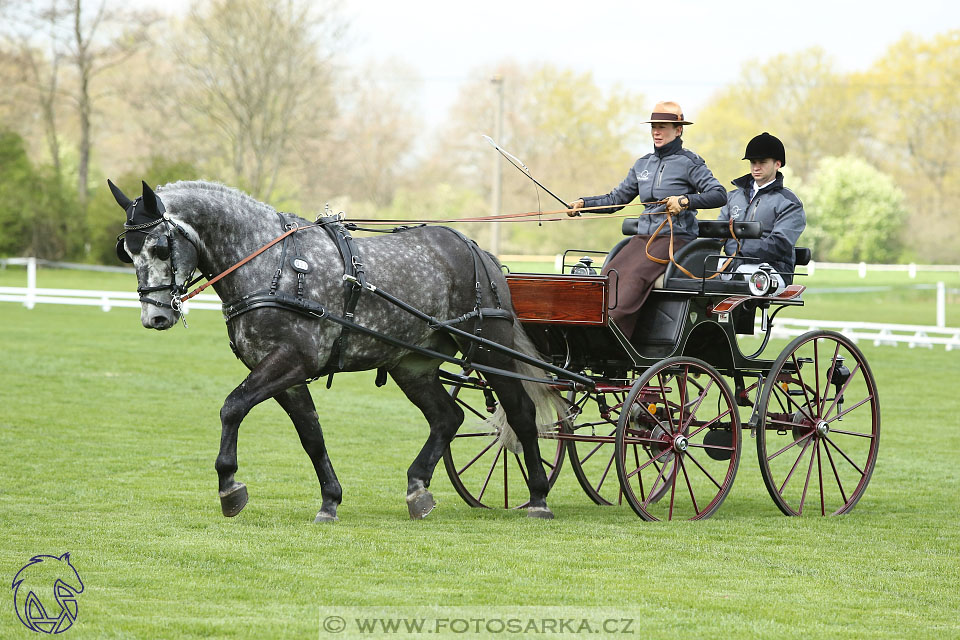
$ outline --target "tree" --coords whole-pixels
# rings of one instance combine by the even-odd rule
[[[960,238],[960,163],[956,151],[960,146],[960,45],[960,30],[955,29],[927,41],[908,35],[897,43],[865,73],[858,76],[856,80],[869,90],[871,111],[876,119],[873,131],[876,147],[873,157],[879,166],[896,176],[911,201],[908,242],[912,251],[926,260],[956,262],[957,248]]]
[[[77,200],[82,212],[86,210],[88,195],[90,165],[94,144],[94,120],[98,103],[108,94],[97,89],[96,80],[103,72],[121,63],[147,42],[148,27],[156,19],[153,14],[142,12],[129,12],[111,8],[105,0],[92,4],[83,0],[32,0],[18,5],[3,22],[3,33],[25,71],[23,82],[39,106],[48,153],[55,172],[60,174],[62,146],[60,115],[66,105],[76,114],[77,184]],[[64,74],[69,68],[70,74],[65,79]]]
[[[333,112],[332,71],[333,51],[341,35],[341,27],[329,4],[322,8],[327,12],[316,12],[307,0],[283,0],[266,4],[257,0],[215,0],[193,4],[188,18],[179,25],[180,36],[174,39],[174,53],[179,66],[173,99],[192,131],[192,138],[206,153],[204,165],[211,165],[217,174],[216,163],[224,161],[231,181],[259,199],[270,199],[277,186],[281,169],[305,142],[325,134]]]
[[[695,129],[691,128],[691,140],[696,140],[695,150],[704,158],[723,184],[748,172],[750,168],[741,160],[747,141],[766,130],[781,139],[786,147],[787,163],[801,180],[808,180],[821,157],[859,152],[868,127],[868,115],[859,107],[861,90],[851,84],[846,76],[834,70],[834,62],[821,48],[812,48],[795,54],[781,54],[768,59],[751,60],[743,65],[740,81],[720,91],[697,116]]]
[[[356,73],[337,84],[337,113],[333,120],[327,124],[316,123],[313,127],[324,126],[330,133],[305,147],[302,155],[306,183],[303,189],[305,202],[317,202],[347,198],[352,202],[368,202],[379,208],[388,207],[398,190],[408,185],[405,175],[411,170],[413,148],[422,124],[411,99],[413,94],[408,88],[419,83],[419,79],[413,71],[395,62],[366,65]]]
[[[81,254],[83,241],[83,219],[78,213],[75,201],[54,170],[48,167],[34,167],[28,158],[22,137],[10,131],[0,131],[0,242],[0,255],[17,255],[59,260],[76,257]]]
[[[648,146],[646,119],[650,106],[643,97],[615,87],[608,95],[599,89],[590,73],[580,74],[546,65],[523,66],[504,62],[495,69],[473,73],[473,79],[464,86],[447,126],[443,129],[419,175],[420,184],[449,184],[475,191],[480,196],[472,200],[477,208],[460,215],[488,215],[492,184],[491,172],[496,151],[483,140],[482,134],[493,136],[497,97],[489,79],[498,74],[503,80],[504,104],[504,135],[497,143],[521,159],[537,179],[557,195],[571,201],[580,196],[605,192],[620,182],[639,152]],[[579,220],[552,223],[514,223],[501,225],[503,253],[544,253],[560,251],[570,245],[574,226],[584,224]],[[502,212],[553,211],[563,207],[504,160],[503,167]],[[605,249],[621,238],[619,219],[590,224],[589,240],[577,242]],[[487,225],[478,240],[487,245],[491,226]]]
[[[824,158],[816,167],[816,177],[809,187],[801,188],[799,194],[804,203],[807,216],[807,228],[804,234],[804,243],[810,246],[816,259],[826,261],[887,263],[896,262],[901,255],[901,240],[907,215],[904,204],[904,194],[891,177],[877,170],[862,159],[851,156]]]

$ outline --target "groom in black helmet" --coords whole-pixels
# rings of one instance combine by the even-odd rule
[[[742,240],[739,255],[758,259],[768,263],[782,275],[787,283],[791,282],[794,269],[794,247],[806,224],[803,204],[794,193],[783,185],[783,175],[778,170],[786,164],[784,146],[780,140],[765,131],[748,142],[743,160],[750,160],[751,172],[733,181],[736,190],[728,192],[728,201],[721,211],[718,220],[759,221],[762,226],[762,238]],[[732,256],[736,248],[736,241],[728,240],[725,245],[725,252]]]

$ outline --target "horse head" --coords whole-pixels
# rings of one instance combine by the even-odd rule
[[[118,260],[135,266],[141,305],[141,321],[144,327],[160,330],[168,329],[176,323],[181,313],[180,298],[185,292],[198,263],[198,252],[187,227],[168,212],[159,196],[143,181],[142,195],[131,201],[111,180],[107,181],[117,202],[126,212],[125,230],[118,238],[116,248]]]

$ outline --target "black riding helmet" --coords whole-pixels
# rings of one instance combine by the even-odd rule
[[[785,148],[781,141],[767,132],[763,133],[752,138],[747,145],[743,159],[748,160],[771,158],[780,161],[781,167],[785,166]]]

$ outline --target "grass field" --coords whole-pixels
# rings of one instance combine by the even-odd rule
[[[548,500],[558,519],[533,522],[521,513],[470,509],[456,495],[440,466],[432,487],[440,505],[424,522],[409,521],[404,503],[405,471],[427,435],[422,418],[391,383],[378,390],[372,373],[339,375],[329,391],[319,382],[312,387],[335,468],[345,489],[339,524],[318,526],[311,523],[321,501],[315,475],[285,414],[274,403],[255,408],[240,430],[238,478],[249,484],[251,503],[235,520],[220,516],[213,465],[219,442],[218,412],[223,399],[246,373],[229,351],[224,325],[217,312],[192,312],[189,328],[150,333],[139,326],[139,311],[39,306],[32,310],[4,302],[0,309],[0,577],[11,579],[32,555],[69,553],[85,584],[76,624],[64,638],[317,638],[322,617],[371,606],[391,607],[392,616],[469,609],[487,617],[506,616],[518,606],[543,607],[571,618],[614,611],[638,637],[901,638],[960,637],[960,472],[959,354],[955,351],[862,346],[878,381],[883,419],[879,461],[865,496],[850,516],[788,519],[771,504],[748,439],[733,491],[714,518],[700,522],[645,523],[627,507],[594,507],[566,468]],[[915,313],[933,319],[931,292],[919,304],[909,281],[904,274],[882,274],[868,286],[893,286],[883,306],[873,296],[817,294],[814,285],[797,317],[907,321]],[[41,271],[39,286],[133,289],[126,275]],[[0,615],[0,638],[32,637],[14,614],[12,590]],[[23,286],[22,270],[0,271],[0,285]],[[949,302],[947,325],[960,322],[957,300]],[[834,287],[866,284],[850,274]]]

